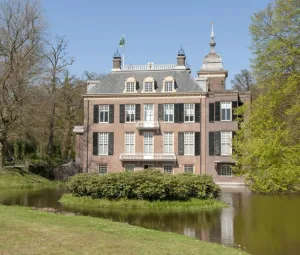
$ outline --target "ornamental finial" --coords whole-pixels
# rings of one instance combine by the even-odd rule
[[[118,53],[118,48],[114,54],[113,58],[121,58],[121,56],[119,52]]]
[[[215,41],[214,40],[215,35],[214,34],[214,24],[215,23],[211,22],[212,29],[211,30],[211,39],[210,43],[211,51],[213,54],[215,52],[214,48],[216,45]]]
[[[181,44],[181,47],[178,51],[178,56],[184,56],[185,54],[184,50],[183,49]]]

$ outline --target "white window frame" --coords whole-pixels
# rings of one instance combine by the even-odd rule
[[[232,102],[220,102],[221,112],[221,121],[231,121],[232,119]],[[224,109],[224,114],[223,112]]]
[[[195,121],[195,104],[184,104],[184,122],[187,123],[194,123]],[[186,121],[186,116],[189,119],[187,120]],[[192,117],[192,121],[191,119]]]
[[[135,123],[135,106],[136,108],[135,104],[126,104],[125,107],[125,123]],[[130,120],[128,122],[127,117],[129,114],[130,116],[129,115]]]
[[[134,171],[135,169],[135,164],[124,164],[124,171]]]
[[[174,104],[164,104],[164,111],[163,115],[164,113],[163,119],[164,117],[164,123],[174,123]],[[169,117],[172,116],[172,119]],[[166,117],[167,115],[167,119]]]
[[[154,133],[152,132],[145,132],[143,136],[144,136],[144,144],[143,142],[144,152],[145,154],[149,154],[150,155],[154,153]],[[152,152],[148,152],[150,151],[149,149],[152,144]],[[148,148],[146,151],[146,146],[148,146]]]
[[[105,132],[100,132],[98,135],[98,155],[108,155],[108,149],[109,137],[109,133]]]
[[[126,93],[134,93],[136,91],[135,86],[135,82],[131,81],[129,82],[128,80],[126,83]]]
[[[221,140],[221,155],[225,155],[224,156],[228,155],[232,155],[232,133],[231,131],[227,132],[227,131],[225,132],[220,132]]]
[[[132,154],[136,153],[135,152],[135,133],[131,132],[126,132],[125,135],[125,139],[124,137],[125,143],[125,153]]]
[[[195,165],[191,164],[187,164],[185,165],[184,166],[184,173],[194,173],[195,169]],[[187,171],[188,168],[192,168],[192,171]]]
[[[173,86],[174,88],[174,82],[172,81],[168,81],[168,80],[164,82],[164,91],[167,92],[173,92],[174,91]]]
[[[174,133],[172,132],[166,132],[164,133],[163,134],[163,149],[164,153],[168,154],[170,153],[174,153]]]
[[[174,174],[174,169],[173,165],[163,165],[164,173],[167,174]]]
[[[232,169],[230,165],[221,165],[220,174],[222,176],[230,177],[234,174],[232,174]]]
[[[102,164],[98,165],[98,173],[101,174],[107,174],[108,170],[108,168],[107,164]],[[106,171],[103,171],[104,170]]]
[[[145,81],[144,84],[144,92],[146,93],[150,93],[154,92],[154,85],[153,87],[154,82],[152,81]]]
[[[187,156],[194,156],[195,154],[195,132],[185,132],[184,135],[184,155]]]
[[[99,123],[109,123],[109,105],[99,105]],[[103,113],[104,119],[104,120],[101,120],[101,113]],[[107,121],[105,121],[105,117],[106,113],[107,115]]]

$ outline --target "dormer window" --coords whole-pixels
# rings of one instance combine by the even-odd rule
[[[176,92],[175,85],[175,81],[173,77],[171,76],[169,76],[165,78],[163,82],[163,85],[162,92]]]
[[[169,92],[173,91],[173,82],[171,81],[165,81],[165,92]]]
[[[147,77],[144,81],[143,86],[144,84],[143,89],[142,93],[143,92],[146,93],[151,93],[155,92],[154,81],[155,80],[151,77]]]
[[[135,83],[133,82],[127,82],[126,85],[126,92],[129,93],[135,92]]]
[[[125,87],[123,93],[135,93],[137,92],[136,87],[136,81],[134,77],[132,77],[128,78],[125,82]]]
[[[145,92],[153,92],[153,82],[145,82]]]

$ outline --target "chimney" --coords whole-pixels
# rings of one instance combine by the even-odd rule
[[[185,67],[186,63],[184,62],[186,62],[186,58],[185,53],[182,47],[182,45],[178,52],[177,57],[177,66],[181,66]]]
[[[121,64],[122,60],[120,55],[118,51],[119,50],[117,50],[113,57],[113,69],[111,70],[116,71],[120,71],[121,69]]]

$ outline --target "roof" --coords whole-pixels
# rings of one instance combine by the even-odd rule
[[[205,56],[202,66],[200,70],[200,72],[203,71],[209,72],[214,71],[214,72],[219,71],[224,71],[223,62],[222,64],[222,59],[219,54],[218,54],[214,52],[210,52],[209,54]]]
[[[190,74],[188,70],[176,70],[147,70],[139,71],[135,70],[131,71],[127,71],[111,72],[102,80],[90,89],[86,94],[123,94],[125,86],[125,81],[130,77],[134,77],[138,84],[138,93],[143,89],[143,83],[144,79],[148,77],[152,77],[155,81],[157,87],[156,92],[162,92],[163,81],[166,77],[171,76],[175,79],[176,92],[205,92],[205,88],[194,79]]]

